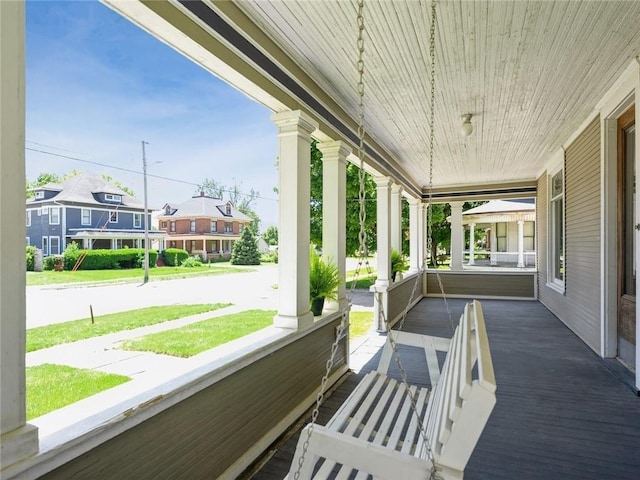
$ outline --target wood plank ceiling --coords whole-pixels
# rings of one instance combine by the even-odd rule
[[[640,52],[640,1],[473,1],[449,0],[438,2],[436,85],[434,187],[459,186],[535,179],[543,170],[545,162],[592,113],[597,103]],[[368,132],[388,149],[418,187],[428,185],[429,43],[430,1],[381,1],[365,0],[366,123]],[[357,110],[356,36],[356,0],[306,0],[242,1],[238,3],[244,13],[354,117]],[[465,139],[460,135],[461,115],[472,112],[474,133]]]

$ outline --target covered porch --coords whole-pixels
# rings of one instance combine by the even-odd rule
[[[465,479],[541,479],[545,478],[582,479],[634,479],[640,467],[640,403],[627,384],[621,379],[556,317],[538,302],[483,300],[483,305],[498,387],[496,406],[465,471]],[[443,299],[428,298],[421,301],[408,313],[403,330],[450,338],[452,330]],[[263,480],[283,479],[288,472],[299,435],[300,425],[309,421],[308,415],[287,440],[283,439],[271,457],[265,457],[241,478]],[[366,352],[352,354],[352,362],[357,363],[357,356],[369,359],[358,373],[349,374],[326,402],[319,417],[319,424],[326,423],[363,376],[376,367],[380,356],[380,350],[370,358],[370,354],[384,339],[373,338],[362,348]],[[423,354],[405,347],[401,352],[411,384],[425,385],[426,365]],[[450,299],[448,303],[455,324],[467,299]]]

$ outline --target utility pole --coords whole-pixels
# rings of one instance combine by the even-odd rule
[[[147,164],[145,150],[145,144],[149,144],[143,140],[142,143],[143,176],[144,188],[144,278],[143,283],[146,284],[149,278],[149,236],[148,213],[147,186]]]

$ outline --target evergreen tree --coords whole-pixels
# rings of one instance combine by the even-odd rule
[[[234,243],[230,263],[236,265],[260,265],[260,254],[257,247],[256,238],[251,228],[244,228],[241,238]]]

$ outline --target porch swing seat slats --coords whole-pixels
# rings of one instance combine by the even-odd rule
[[[402,381],[388,375],[392,348],[387,340],[377,370],[366,375],[325,426],[309,425],[302,431],[288,478],[292,479],[302,456],[304,460],[299,479],[368,479],[428,478],[434,461],[442,478],[461,479],[467,462],[495,404],[495,381],[481,305],[476,301],[467,305],[451,340],[422,335],[393,331],[389,333],[399,345],[408,345],[424,349],[433,389],[411,385],[408,390]],[[441,371],[437,357],[437,351],[447,352]],[[304,443],[308,440],[309,444],[303,456]],[[412,397],[415,403],[415,413],[412,404]]]

